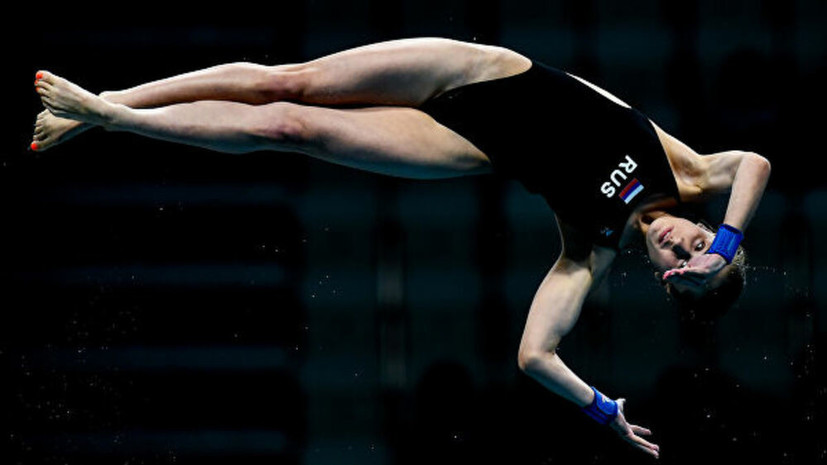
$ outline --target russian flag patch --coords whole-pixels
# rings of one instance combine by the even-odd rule
[[[626,204],[630,203],[634,197],[636,197],[644,188],[642,184],[635,177],[620,193],[620,197],[624,202]]]

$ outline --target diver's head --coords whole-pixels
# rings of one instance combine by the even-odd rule
[[[704,318],[717,316],[725,312],[739,297],[743,289],[745,281],[745,251],[739,247],[734,259],[714,276],[702,284],[692,284],[688,282],[669,282],[663,279],[663,274],[670,269],[685,267],[693,257],[705,254],[711,245],[715,235],[710,228],[702,223],[695,223],[680,217],[665,215],[656,219],[650,224],[645,237],[646,248],[650,259],[655,268],[655,275],[679,308],[691,311],[692,315]]]

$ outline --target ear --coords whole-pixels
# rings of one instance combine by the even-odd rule
[[[674,287],[671,282],[663,282],[662,285],[668,296],[673,297],[675,292]]]
[[[655,279],[660,283],[663,284],[663,273],[658,271],[655,271],[654,274]]]

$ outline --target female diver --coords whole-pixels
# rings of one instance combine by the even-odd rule
[[[652,434],[648,429],[626,422],[623,399],[611,400],[570,371],[555,351],[562,338],[573,328],[588,292],[600,282],[619,250],[642,236],[657,275],[670,295],[700,299],[723,294],[739,286],[739,242],[762,197],[771,170],[768,160],[754,153],[734,150],[701,156],[614,96],[582,79],[547,66],[505,48],[434,38],[389,41],[347,50],[304,63],[275,66],[240,63],[222,65],[140,85],[129,89],[95,95],[45,70],[36,74],[35,88],[47,110],[38,115],[31,149],[46,150],[94,126],[229,153],[245,153],[264,150],[299,152],[334,163],[381,174],[415,179],[433,179],[492,173],[517,179],[531,192],[543,195],[555,212],[563,244],[561,254],[543,280],[532,300],[518,354],[518,367],[548,389],[579,406],[590,417],[613,428],[630,444],[658,458],[660,448],[642,437]],[[717,233],[668,212],[685,203],[707,201],[713,194],[730,192],[724,220]]]

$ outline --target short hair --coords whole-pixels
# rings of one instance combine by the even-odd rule
[[[665,280],[661,281],[672,301],[678,309],[682,317],[692,321],[709,322],[716,320],[727,312],[738,300],[742,293],[746,283],[746,252],[740,245],[731,263],[723,268],[720,272],[721,276],[719,285],[700,295],[687,291],[681,292]]]

